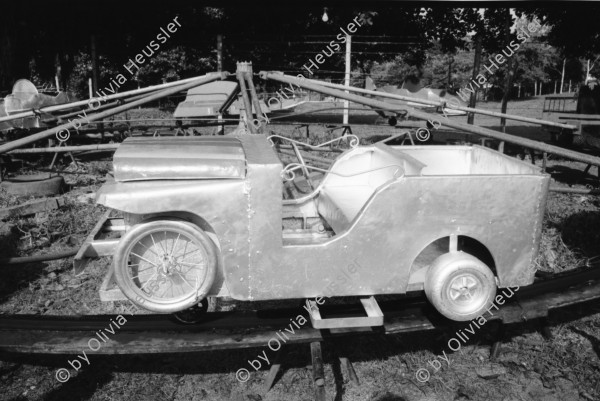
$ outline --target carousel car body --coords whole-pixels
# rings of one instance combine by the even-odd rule
[[[446,89],[435,89],[423,87],[420,82],[413,82],[409,79],[405,80],[401,87],[394,85],[387,85],[380,87],[376,87],[372,77],[367,77],[365,83],[365,89],[390,94],[403,96],[406,98],[412,98],[416,101],[401,100],[375,96],[375,99],[383,101],[392,104],[412,107],[425,110],[432,113],[439,113],[449,117],[466,115],[465,111],[458,110],[452,107],[442,107],[423,104],[420,100],[442,104],[446,103],[451,106],[466,106],[457,96],[451,95]],[[396,114],[388,111],[376,110],[379,115],[388,119],[389,124],[393,126],[397,124]]]
[[[549,178],[537,167],[481,146],[389,146],[382,143],[345,150],[335,161],[312,193],[293,199],[282,199],[283,177],[289,179],[308,166],[284,166],[265,135],[243,135],[232,137],[127,138],[114,156],[114,181],[104,185],[97,195],[97,202],[122,213],[123,235],[104,247],[105,254],[114,255],[114,277],[127,298],[147,309],[162,312],[181,311],[207,296],[226,297],[247,301],[305,298],[323,296],[365,296],[423,291],[440,312],[453,320],[466,320],[478,315],[494,300],[496,288],[527,285],[533,282],[532,264],[538,249]]]
[[[58,92],[56,96],[51,96],[44,93],[39,93],[35,85],[26,79],[18,79],[13,86],[11,94],[7,95],[4,99],[0,99],[0,117],[7,117],[24,111],[35,110],[50,106],[72,102],[74,97],[64,92]],[[0,131],[9,130],[16,128],[38,128],[45,125],[40,123],[40,119],[39,116],[21,118],[17,120],[4,122],[0,122]]]

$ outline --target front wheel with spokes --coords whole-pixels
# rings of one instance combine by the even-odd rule
[[[145,309],[162,313],[171,313],[186,309],[205,298],[215,279],[217,264],[217,258],[214,244],[204,232],[189,222],[164,220],[144,223],[135,226],[125,234],[119,243],[114,257],[115,279],[124,295],[137,305]]]

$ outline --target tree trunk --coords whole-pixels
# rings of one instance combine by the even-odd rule
[[[507,75],[505,82],[504,92],[502,100],[501,112],[506,114],[508,101],[512,87],[515,74],[518,67],[518,61],[516,60],[512,62],[512,59],[509,59],[509,65],[506,67],[508,68]],[[502,117],[501,122],[502,131],[505,132],[506,119]]]
[[[479,74],[481,57],[482,41],[480,36],[476,34],[475,44],[475,48],[474,63],[472,79],[475,82],[478,74]],[[474,108],[476,105],[477,87],[474,91],[470,96],[469,107]],[[474,124],[474,113],[468,113],[467,124]]]
[[[501,113],[506,113],[508,101],[512,87],[512,83],[516,68],[513,69],[513,65],[517,65],[516,59],[513,61],[514,54],[508,57],[507,71],[505,79],[504,91],[502,99],[501,109]],[[505,22],[504,28],[505,32],[505,45],[509,47],[510,39],[510,28],[512,21],[509,9],[506,9]],[[502,128],[502,132],[505,132],[506,120],[505,118],[501,118],[500,124]]]

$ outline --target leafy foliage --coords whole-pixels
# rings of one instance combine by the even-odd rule
[[[140,52],[173,17],[178,16],[183,27],[142,68],[136,76],[140,85],[154,84],[199,74],[216,69],[216,35],[224,35],[224,70],[235,71],[235,61],[252,61],[257,69],[278,70],[293,74],[304,72],[302,68],[340,34],[341,30],[358,15],[362,24],[353,38],[353,62],[359,82],[369,72],[383,84],[400,84],[405,76],[422,78],[425,84],[440,87],[461,85],[470,79],[474,38],[481,37],[484,53],[490,55],[499,53],[516,34],[506,35],[506,9],[494,7],[484,9],[460,8],[438,5],[427,7],[353,4],[328,8],[328,22],[323,21],[323,6],[281,4],[268,7],[258,7],[252,4],[217,7],[207,7],[190,3],[160,3],[160,13],[156,12],[156,0],[142,6],[136,1],[119,4],[118,12],[108,3],[83,4],[67,2],[40,5],[31,10],[22,2],[12,2],[4,8],[0,21],[0,83],[7,88],[16,78],[31,77],[40,83],[52,83],[58,66],[61,70],[63,82],[80,95],[86,94],[91,35],[95,35],[100,59],[100,88],[123,69],[122,64]],[[593,62],[600,53],[600,26],[596,22],[600,5],[580,3],[570,7],[546,5],[542,8],[516,9],[511,12],[513,21],[524,21],[523,16],[535,17],[549,27],[540,37],[537,44],[531,43],[519,51],[516,80],[525,83],[556,78],[564,58],[568,58],[566,76],[574,80],[581,80],[582,66],[577,57],[590,57],[594,71],[600,68],[600,62]],[[340,81],[344,63],[342,44],[339,50],[321,66],[315,77]],[[68,24],[55,24],[58,15],[69,15]],[[501,81],[504,72],[499,72],[492,80]],[[447,76],[450,65],[450,84]]]
[[[136,78],[142,86],[158,83],[163,80],[167,82],[204,74],[208,72],[216,70],[216,56],[204,54],[196,49],[192,49],[182,46],[176,47],[162,51],[152,56],[140,69],[136,74]]]
[[[75,66],[69,78],[67,86],[71,92],[75,93],[77,97],[85,99],[89,97],[89,87],[88,80],[91,76],[92,64],[90,55],[82,52],[81,52],[75,56]],[[108,82],[119,74],[117,67],[105,56],[100,56],[98,64],[100,82]]]

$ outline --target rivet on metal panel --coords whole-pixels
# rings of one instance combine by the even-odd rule
[[[230,252],[234,252],[234,249],[233,248],[229,248],[228,251]]]

